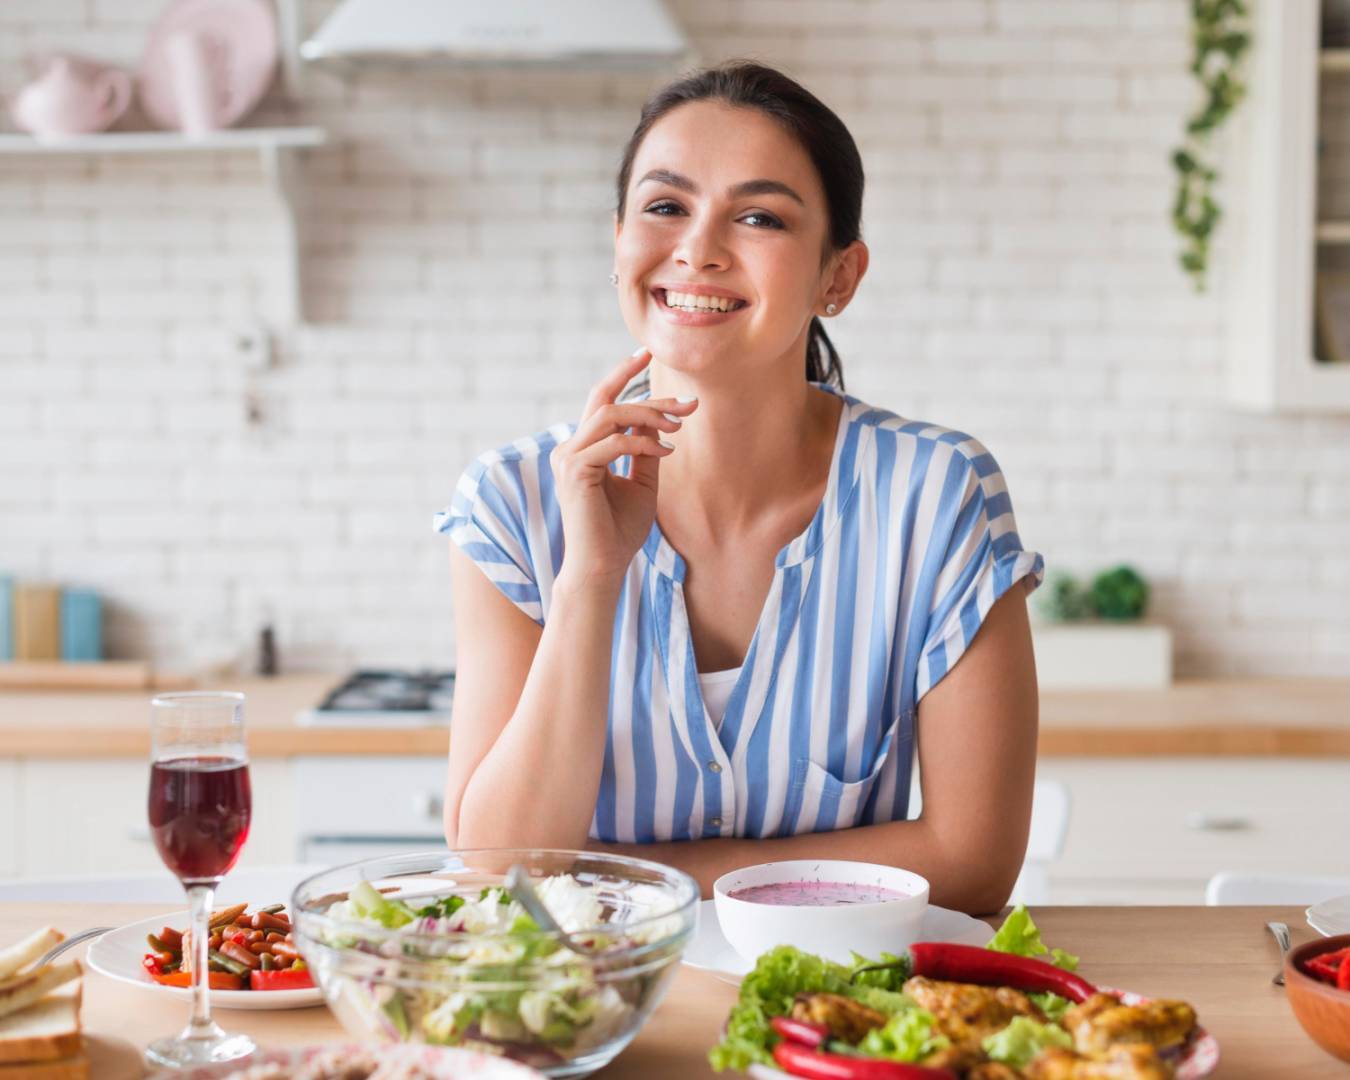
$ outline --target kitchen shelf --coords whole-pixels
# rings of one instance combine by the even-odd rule
[[[1318,64],[1321,71],[1325,73],[1350,73],[1350,48],[1324,48],[1319,51]]]
[[[1317,223],[1315,233],[1318,243],[1328,245],[1350,244],[1350,221],[1326,221]]]
[[[326,130],[316,127],[226,128],[197,137],[169,131],[109,132],[47,140],[19,134],[0,134],[0,155],[73,154],[136,154],[247,151],[258,153],[265,173],[277,194],[283,213],[287,291],[282,300],[282,317],[293,324],[304,320],[301,274],[301,236],[300,187],[296,155],[301,149],[323,145],[327,139]]]

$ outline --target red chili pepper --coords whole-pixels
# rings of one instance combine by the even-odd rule
[[[867,1058],[827,1053],[783,1040],[776,1046],[773,1053],[774,1061],[789,1074],[814,1080],[954,1080],[954,1075],[950,1071],[874,1058]]]
[[[1038,960],[973,946],[949,943],[917,943],[911,946],[913,974],[941,980],[986,985],[1007,986],[1026,991],[1050,991],[1079,1004],[1098,992],[1096,988],[1078,975]]]
[[[250,988],[255,991],[305,989],[315,986],[308,969],[286,969],[284,970],[254,971],[250,972]]]
[[[1339,967],[1344,965],[1338,965],[1328,960],[1323,956],[1314,956],[1304,962],[1306,973],[1320,980],[1334,983],[1338,976]]]
[[[787,1041],[814,1048],[821,1046],[829,1036],[829,1029],[823,1025],[782,1016],[771,1017],[770,1025],[774,1031]]]

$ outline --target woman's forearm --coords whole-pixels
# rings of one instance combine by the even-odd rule
[[[973,914],[989,914],[1004,906],[1019,866],[993,865],[973,853],[953,849],[928,822],[918,819],[770,839],[719,838],[645,844],[607,844],[591,841],[587,848],[653,860],[682,869],[696,879],[705,898],[712,896],[712,884],[724,873],[756,863],[796,859],[823,858],[884,863],[916,872],[929,880],[931,903]]]
[[[501,733],[468,782],[460,804],[457,841],[458,847],[582,847],[586,840],[599,788],[606,739],[614,615],[621,583],[572,583],[560,575],[555,585],[549,614],[516,709]]]

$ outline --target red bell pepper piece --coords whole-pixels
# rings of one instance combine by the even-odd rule
[[[161,964],[157,954],[151,953],[144,954],[142,965],[152,977],[161,973]]]
[[[911,948],[913,974],[940,980],[984,985],[1007,986],[1026,991],[1048,991],[1081,1004],[1097,992],[1096,988],[1078,975],[1039,960],[968,945],[949,943],[915,943]]]
[[[878,1059],[827,1053],[784,1040],[774,1048],[773,1056],[776,1063],[789,1074],[814,1080],[954,1080],[954,1074],[947,1070]]]
[[[182,933],[170,927],[165,926],[157,935],[166,948],[175,952],[181,952],[182,948]]]
[[[240,976],[231,973],[211,971],[209,975],[209,989],[214,990],[240,990],[244,987]],[[191,973],[182,970],[168,974],[151,972],[151,976],[158,984],[177,987],[191,987]]]
[[[820,1047],[829,1036],[829,1029],[823,1025],[784,1016],[771,1017],[770,1025],[774,1031],[787,1041],[814,1048]]]
[[[307,989],[314,986],[310,971],[306,969],[283,969],[281,970],[255,970],[250,973],[250,988],[255,991]]]
[[[1338,990],[1350,991],[1350,959],[1342,960],[1339,967],[1335,984]]]

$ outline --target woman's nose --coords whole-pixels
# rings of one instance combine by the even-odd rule
[[[676,261],[694,269],[727,269],[730,260],[725,244],[713,222],[701,225],[692,224],[683,234],[675,252]]]

